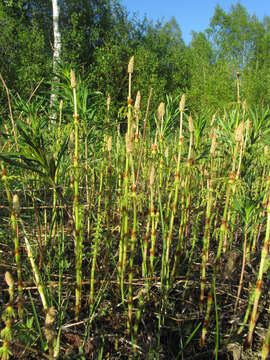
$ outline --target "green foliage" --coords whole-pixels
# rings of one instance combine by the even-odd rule
[[[65,138],[62,143],[60,149],[55,153],[50,152],[44,138],[43,133],[46,123],[38,121],[37,122],[33,121],[30,127],[20,121],[17,121],[17,128],[19,132],[18,144],[19,148],[19,152],[2,152],[0,155],[0,159],[10,164],[19,168],[25,169],[38,174],[44,178],[48,183],[54,184],[56,172],[60,165],[64,153],[68,144],[68,137]]]
[[[61,62],[70,64],[79,69],[92,92],[101,91],[106,97],[109,93],[112,99],[111,111],[115,117],[118,110],[115,104],[126,105],[127,89],[127,72],[126,65],[130,56],[135,55],[134,89],[142,92],[142,108],[146,107],[149,90],[153,87],[152,105],[149,112],[154,112],[161,100],[165,101],[166,95],[178,96],[182,92],[186,93],[189,99],[189,108],[194,112],[200,111],[199,104],[203,107],[215,108],[236,100],[236,88],[235,79],[237,71],[241,71],[240,93],[242,99],[252,104],[259,102],[267,104],[270,98],[269,54],[270,20],[267,16],[261,22],[255,15],[250,15],[239,2],[227,12],[217,5],[209,27],[205,32],[193,33],[191,44],[185,45],[182,38],[181,29],[173,17],[167,22],[154,24],[146,19],[139,21],[135,16],[131,17],[119,1],[105,0],[97,0],[90,2],[86,0],[72,1],[60,1],[60,30],[62,37],[62,45]],[[53,39],[51,2],[44,2],[40,0],[15,2],[10,0],[0,4],[0,22],[2,29],[0,36],[0,71],[9,88],[12,92],[20,94],[23,98],[28,97],[43,78],[51,75],[53,50],[51,46]],[[47,84],[41,83],[37,93],[47,90]],[[1,97],[0,104],[6,103],[6,99]]]
[[[89,86],[89,82],[87,81],[88,75],[85,75],[86,79],[83,79],[79,73],[76,77],[76,81],[77,107],[79,115],[79,123],[83,130],[87,135],[88,139],[91,144],[100,144],[106,125],[106,119],[104,112],[106,100],[104,95],[99,91],[92,91]],[[63,106],[62,111],[64,115],[63,120],[62,120],[67,126],[73,122],[73,92],[70,83],[70,72],[71,66],[59,66],[57,72],[57,81],[53,81],[55,88],[54,92],[58,95],[59,101],[63,100]],[[56,104],[50,111],[57,113],[58,111],[59,104]]]
[[[32,283],[39,254],[39,269],[48,289],[47,296],[59,311],[57,324],[59,348],[62,352],[66,340],[81,343],[72,349],[76,358],[89,346],[89,352],[82,356],[100,358],[108,355],[111,348],[120,354],[127,344],[144,357],[158,357],[162,348],[166,357],[189,356],[198,352],[197,331],[209,324],[209,346],[213,347],[212,333],[217,331],[216,349],[222,349],[224,339],[235,332],[235,325],[226,321],[236,316],[217,317],[217,310],[231,301],[219,292],[224,284],[224,275],[219,267],[223,259],[222,248],[241,251],[244,236],[247,240],[250,264],[256,267],[265,233],[265,213],[269,192],[267,178],[269,170],[270,74],[270,18],[260,21],[239,3],[226,12],[218,5],[207,31],[193,34],[191,44],[184,44],[180,28],[175,19],[156,23],[131,17],[118,0],[60,0],[60,29],[62,37],[62,54],[55,75],[52,71],[53,38],[51,1],[39,0],[5,0],[0,3],[0,72],[9,89],[10,99],[9,110],[5,90],[0,94],[0,122],[7,126],[1,130],[0,154],[1,178],[8,194],[22,192],[23,216],[19,223],[18,234],[31,235],[25,241],[32,266],[24,275]],[[48,350],[42,331],[44,317],[34,289],[28,293],[33,307],[25,303],[27,318],[14,326],[14,338],[33,348],[41,341],[43,352]],[[82,273],[77,273],[77,283],[84,281],[81,318],[90,318],[84,334],[81,326],[76,330],[84,340],[80,342],[69,329],[70,315],[73,300],[75,257],[71,254],[77,238],[77,267]],[[197,261],[203,253],[205,268],[204,280],[205,290],[212,275],[214,293],[209,295],[205,321],[188,313],[190,302],[198,306],[199,270]],[[127,116],[135,117],[134,100],[138,89],[142,96],[138,119],[138,133],[134,139],[122,138],[121,133],[126,128]],[[132,79],[132,104],[127,105],[128,82],[127,63],[134,54],[135,63]],[[75,70],[78,120],[73,123],[73,90],[70,84],[70,69]],[[152,87],[153,91],[145,137],[142,136],[148,96]],[[10,242],[9,233],[1,226],[0,233],[5,253]],[[184,92],[188,98],[184,113],[179,114],[179,99]],[[165,102],[165,116],[157,121],[157,109],[160,102]],[[235,130],[243,120],[244,129],[241,141],[236,141]],[[216,325],[212,325],[211,308],[212,301],[216,310]],[[8,258],[0,266],[13,268],[14,262]],[[57,101],[50,106],[51,87],[57,96]],[[154,329],[145,342],[145,335],[149,322]],[[53,274],[58,276],[58,297],[55,293]],[[77,132],[75,144],[68,140],[74,128]],[[183,116],[183,136],[178,136],[179,122]],[[72,201],[79,220],[73,225]],[[2,346],[1,356],[9,357],[9,348]],[[262,273],[269,269],[269,261],[265,258]],[[180,302],[186,306],[183,313],[177,313]],[[52,187],[54,191],[53,211],[50,207]],[[132,343],[120,343],[127,337],[127,329]],[[71,223],[67,235],[66,212]],[[250,283],[255,279],[251,271],[247,278]],[[237,84],[240,88],[241,102],[237,98]],[[58,206],[65,206],[59,219]],[[16,122],[11,137],[11,119]],[[236,83],[236,74],[239,70],[241,79]],[[58,256],[53,256],[58,240]],[[187,121],[191,113],[194,125]],[[256,295],[250,295],[250,307]],[[171,347],[177,338],[177,348]],[[125,328],[127,313],[129,324]]]
[[[0,61],[0,71],[10,89],[18,91],[21,95],[30,95],[31,92],[44,75],[48,73],[51,51],[48,37],[41,26],[40,19],[34,15],[39,15],[31,11],[31,6],[20,2],[10,2],[8,6],[0,6],[0,22],[2,30],[0,36],[1,46],[0,50],[1,54]]]
[[[231,11],[227,13],[219,6],[216,7],[215,13],[210,23],[211,27],[207,32],[212,36],[219,51],[219,57],[227,59],[230,62],[235,62],[240,67],[245,67],[247,63],[255,54],[255,49],[257,37],[263,29],[256,16],[250,16],[245,8],[238,2],[236,5],[232,5]]]

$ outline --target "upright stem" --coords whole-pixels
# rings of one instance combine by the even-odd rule
[[[255,327],[257,318],[257,314],[259,301],[261,295],[263,282],[264,264],[265,264],[268,254],[270,234],[270,200],[268,197],[267,212],[267,218],[266,231],[265,235],[264,244],[261,253],[261,259],[258,274],[256,287],[255,291],[253,307],[250,319],[249,328],[247,339],[246,341],[247,347],[250,347],[252,342],[253,334]],[[269,189],[270,185],[270,173],[268,176],[267,186],[267,190]]]
[[[168,291],[169,285],[169,257],[170,247],[172,239],[173,225],[177,207],[179,189],[180,185],[180,167],[182,151],[183,139],[182,131],[183,115],[184,106],[180,104],[180,123],[179,130],[178,151],[177,166],[176,168],[174,184],[174,197],[169,224],[169,228],[165,245],[166,246],[165,255],[165,266],[162,267],[162,272],[161,281],[163,285],[163,278],[166,279],[166,286]]]
[[[78,160],[79,152],[78,154],[79,142],[79,127],[77,107],[76,88],[76,81],[75,74],[72,69],[70,74],[71,78],[71,86],[73,90],[74,110],[74,167],[74,203],[73,203],[75,222],[75,232],[74,239],[75,247],[76,269],[76,278],[75,301],[75,319],[78,320],[79,314],[81,308],[82,288],[82,239],[80,219],[79,208],[79,173]]]

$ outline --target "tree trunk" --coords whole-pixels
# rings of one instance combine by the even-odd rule
[[[58,0],[52,0],[53,22],[54,43],[53,56],[53,73],[55,74],[57,71],[57,64],[60,60],[61,46],[61,34],[59,28],[59,5]],[[56,88],[54,84],[53,84],[51,89],[50,106],[51,110],[55,104],[57,100],[57,96],[55,92]],[[53,110],[51,117],[51,120],[54,121],[56,120],[56,114]],[[54,80],[58,79],[55,76]]]

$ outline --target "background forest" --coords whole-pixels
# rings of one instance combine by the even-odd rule
[[[270,18],[266,17],[260,22],[255,15],[250,15],[242,5],[236,4],[227,14],[218,6],[206,32],[193,33],[191,44],[185,44],[181,36],[181,26],[173,18],[168,22],[154,24],[146,18],[142,21],[130,16],[119,1],[103,0],[73,0],[67,1],[59,0],[60,12],[59,22],[62,39],[61,65],[76,68],[91,91],[98,91],[106,98],[109,93],[113,103],[124,104],[126,100],[126,65],[130,57],[134,54],[136,61],[134,88],[141,91],[144,103],[151,86],[154,90],[153,94],[154,108],[158,101],[165,100],[166,94],[174,96],[184,92],[188,95],[190,109],[196,110],[200,107],[221,107],[235,99],[235,71],[241,71],[242,98],[250,104],[268,104],[270,97],[269,51],[270,45]],[[5,0],[0,3],[1,44],[0,71],[12,95],[27,98],[37,85],[43,79],[36,94],[44,94],[48,89],[48,78],[52,77],[53,55],[53,26],[51,1],[34,0],[30,1],[18,0]],[[7,108],[5,94],[1,91],[0,114],[4,115]]]

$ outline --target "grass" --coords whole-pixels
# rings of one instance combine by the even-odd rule
[[[221,112],[189,114],[184,93],[177,105],[170,97],[159,105],[156,115],[150,115],[152,89],[149,96],[147,109],[140,109],[140,92],[132,106],[132,77],[134,62],[132,57],[128,67],[129,80],[126,113],[126,130],[120,132],[110,110],[112,98],[104,102],[103,134],[91,127],[95,114],[87,110],[84,85],[71,71],[71,79],[61,85],[65,95],[60,107],[59,123],[46,125],[45,107],[36,112],[22,113],[19,121],[13,113],[14,123],[5,123],[6,134],[0,139],[1,185],[3,190],[0,195],[0,271],[6,277],[0,284],[0,311],[2,315],[0,353],[1,359],[133,359],[226,359],[230,356],[235,359],[267,359],[269,347],[269,264],[268,253],[270,229],[268,132],[270,115],[269,109],[252,109],[241,103],[238,85],[237,102]],[[90,136],[99,139],[94,148]]]

